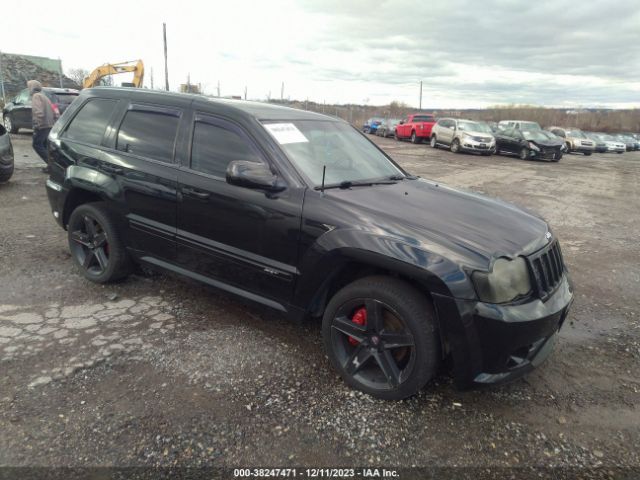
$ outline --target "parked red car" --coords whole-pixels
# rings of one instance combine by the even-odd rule
[[[423,139],[430,139],[432,128],[436,122],[435,117],[431,114],[411,114],[396,126],[396,140],[411,139],[411,143],[421,143]]]

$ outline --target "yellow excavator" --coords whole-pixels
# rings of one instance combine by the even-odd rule
[[[122,85],[125,86],[142,87],[144,72],[144,65],[142,60],[124,62],[111,64],[105,64],[98,67],[91,72],[83,81],[83,88],[89,88],[97,86],[102,78],[111,75],[130,72],[134,72],[133,82],[124,84]]]

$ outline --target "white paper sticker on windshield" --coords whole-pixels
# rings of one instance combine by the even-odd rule
[[[265,127],[280,144],[299,143],[308,142],[308,140],[293,123],[269,123],[264,125]]]

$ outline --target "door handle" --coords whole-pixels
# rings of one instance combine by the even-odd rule
[[[188,187],[183,187],[182,189],[182,193],[191,196],[201,199],[206,199],[210,198],[210,193],[205,192],[201,191]]]
[[[103,165],[102,164],[101,169],[106,172],[116,174],[121,174],[125,171],[122,168],[116,167],[109,165]]]

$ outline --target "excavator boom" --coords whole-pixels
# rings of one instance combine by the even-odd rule
[[[134,75],[132,83],[134,87],[141,87],[143,83],[144,73],[144,65],[141,59],[136,61],[133,61],[102,65],[93,70],[83,81],[83,88],[89,88],[97,86],[102,78],[111,75],[130,72],[134,72]]]

